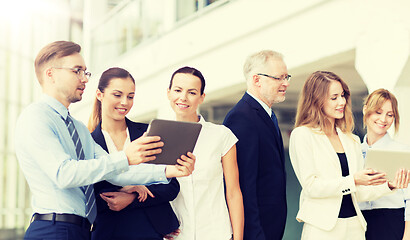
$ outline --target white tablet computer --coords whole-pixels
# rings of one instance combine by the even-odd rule
[[[393,182],[396,173],[400,168],[404,168],[410,170],[410,151],[396,151],[379,149],[375,149],[369,148],[366,155],[366,159],[365,168],[371,168],[376,170],[381,171],[386,173],[386,178]]]
[[[147,136],[160,136],[162,142],[164,142],[161,153],[156,155],[156,159],[145,163],[158,164],[175,165],[177,160],[181,155],[185,155],[189,152],[193,152],[195,146],[201,130],[202,125],[198,123],[166,120],[159,119],[155,119],[150,122],[147,132]]]

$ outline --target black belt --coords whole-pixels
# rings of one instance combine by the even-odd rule
[[[37,220],[50,221],[63,222],[75,224],[85,228],[88,230],[92,231],[92,225],[88,220],[88,219],[77,215],[71,214],[59,214],[55,213],[45,214],[41,214],[35,213],[32,218],[32,222]]]

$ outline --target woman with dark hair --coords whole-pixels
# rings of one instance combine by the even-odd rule
[[[94,184],[94,189],[98,213],[95,222],[95,229],[92,233],[92,239],[98,240],[107,239],[162,240],[164,236],[176,230],[179,226],[178,221],[169,203],[176,197],[179,191],[179,183],[174,177],[169,184],[156,184],[148,186],[137,186],[127,187],[127,192],[132,191],[137,192],[133,194],[122,192],[123,188],[104,181]],[[133,122],[125,117],[132,107],[135,90],[135,81],[129,72],[121,68],[110,68],[103,73],[100,79],[93,109],[88,126],[95,141],[104,149],[110,153],[119,151],[127,146],[132,140],[144,141],[143,133],[147,130],[147,124]]]
[[[351,107],[350,92],[346,83],[338,76],[332,72],[318,71],[310,75],[304,84],[299,100],[297,110],[295,128],[291,133],[289,150],[292,165],[296,175],[302,187],[299,210],[296,219],[304,224],[301,239],[316,239],[365,240],[366,223],[357,204],[358,201],[373,200],[390,192],[397,187],[402,188],[407,186],[406,172],[402,169],[392,184],[384,178],[385,174],[369,169],[362,170],[364,165],[360,147],[360,139],[352,133],[354,125]]]
[[[368,240],[386,239],[393,240],[410,239],[410,213],[407,205],[409,198],[407,194],[407,189],[403,190],[399,190],[394,194],[382,197],[376,200],[359,203],[360,208],[367,223],[366,238]],[[368,148],[375,148],[393,150],[410,150],[410,146],[408,146],[393,140],[387,132],[394,123],[395,134],[398,132],[400,120],[398,108],[398,102],[396,98],[392,93],[385,89],[378,89],[371,93],[364,101],[363,114],[363,122],[368,132],[363,139],[362,148],[362,152],[365,159]]]
[[[196,158],[196,166],[191,176],[178,178],[180,185],[180,192],[177,197],[172,203],[174,209],[180,222],[180,235],[175,239],[182,240],[195,240],[209,239],[216,240],[243,239],[244,214],[241,190],[239,184],[239,177],[236,158],[236,146],[237,138],[226,126],[206,122],[202,116],[197,113],[198,107],[204,100],[205,79],[199,70],[191,67],[182,67],[172,74],[167,94],[171,107],[175,113],[175,119],[179,121],[197,122],[201,124],[202,128],[194,150]]]

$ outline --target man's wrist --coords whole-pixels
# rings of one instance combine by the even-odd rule
[[[171,165],[167,165],[165,169],[165,177],[169,179],[170,179],[174,177],[176,177],[176,170],[175,166]]]

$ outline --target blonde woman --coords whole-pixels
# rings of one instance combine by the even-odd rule
[[[359,203],[360,208],[367,222],[366,239],[369,240],[386,239],[393,240],[410,239],[410,213],[407,205],[409,198],[407,195],[407,189],[403,190],[399,190],[394,194],[382,197],[376,200]],[[400,118],[398,108],[398,102],[396,98],[392,93],[385,89],[378,89],[371,93],[364,101],[363,114],[363,122],[367,129],[367,133],[363,140],[362,147],[363,156],[366,157],[367,150],[370,148],[378,148],[392,150],[410,150],[410,146],[402,144],[393,140],[387,132],[394,123],[395,133],[397,133],[399,129]]]

